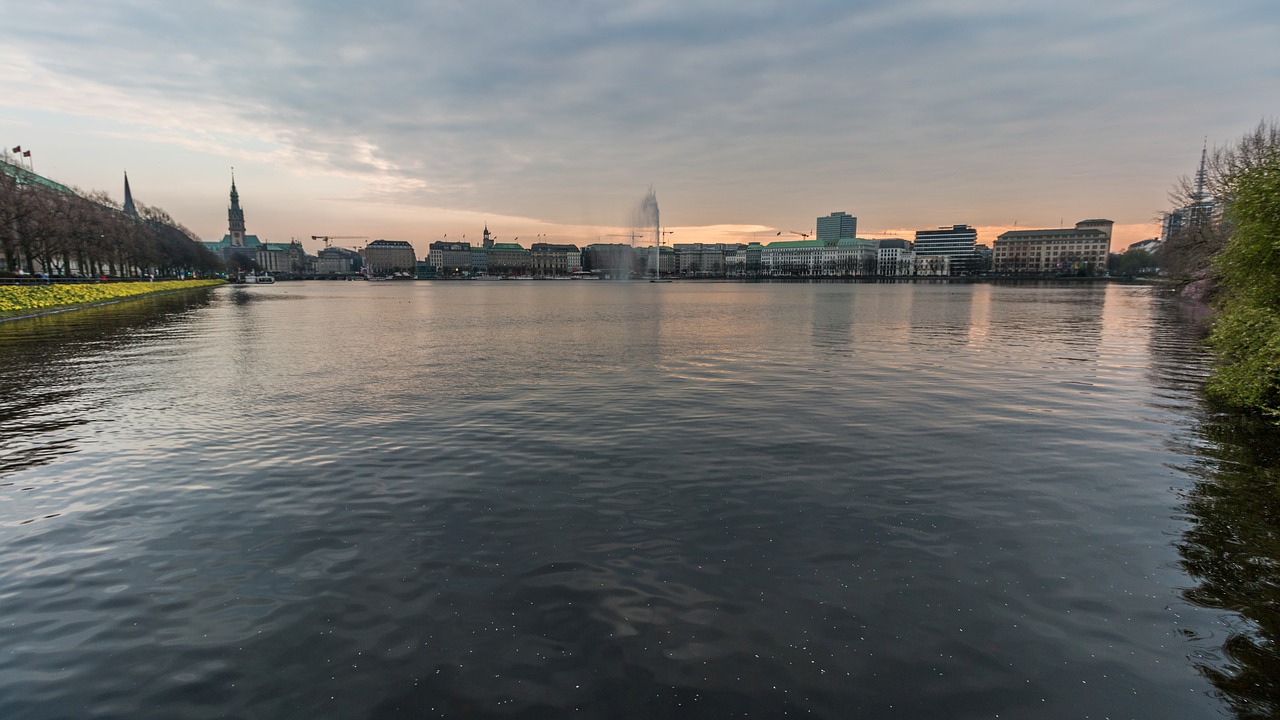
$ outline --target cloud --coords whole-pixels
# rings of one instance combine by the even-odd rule
[[[1007,222],[1024,214],[1115,214],[1107,205],[1151,174],[1186,165],[1168,154],[1223,126],[1247,126],[1278,108],[1260,104],[1258,90],[1280,75],[1278,54],[1260,51],[1280,32],[1279,14],[1271,1],[1241,2],[1231,12],[1140,0],[1046,6],[1000,0],[753,2],[652,0],[622,4],[587,2],[338,2],[102,3],[68,0],[25,4],[0,37],[0,68],[33,81],[2,102],[102,116],[151,131],[162,140],[214,153],[245,154],[311,173],[331,173],[361,180],[365,199],[587,224],[618,222],[651,183],[688,224],[795,222],[841,206],[864,217],[880,213],[879,225]],[[1158,198],[1171,177],[1155,177]]]

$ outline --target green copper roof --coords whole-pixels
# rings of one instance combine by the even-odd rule
[[[201,243],[211,250],[217,251],[226,248],[231,247],[231,238],[229,234],[224,236],[220,241],[205,242]],[[244,235],[244,247],[248,248],[252,247],[256,247],[263,244],[256,235]]]
[[[18,183],[42,187],[68,194],[75,194],[70,188],[19,166],[0,160],[0,171],[16,179]]]
[[[775,241],[765,246],[765,249],[797,249],[818,248],[827,247],[823,241],[813,240],[801,240],[799,241]]]

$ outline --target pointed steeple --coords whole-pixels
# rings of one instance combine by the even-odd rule
[[[137,217],[137,210],[132,195],[126,170],[124,176],[124,193],[123,212],[130,217]]]
[[[230,193],[230,206],[228,211],[230,244],[234,247],[240,247],[244,245],[245,229],[244,213],[239,203],[239,195],[235,184],[234,171],[232,171],[232,179]]]
[[[1199,226],[1212,221],[1216,211],[1216,200],[1206,188],[1208,183],[1207,168],[1207,136],[1202,151],[1200,163],[1195,178],[1195,189],[1192,195],[1192,203],[1187,209],[1187,223],[1192,226]]]
[[[1206,198],[1205,187],[1207,176],[1206,168],[1207,160],[1207,136],[1202,149],[1202,154],[1198,170],[1196,174],[1196,186],[1193,198],[1194,202],[1202,202]]]

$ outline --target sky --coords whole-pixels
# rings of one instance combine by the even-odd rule
[[[840,210],[858,216],[860,237],[912,237],[913,230],[970,223],[987,245],[1004,229],[1056,227],[1099,216],[1116,221],[1113,250],[1154,235],[1172,182],[1195,171],[1202,144],[1229,144],[1262,121],[1280,118],[1280,4],[1273,0],[1062,0],[1053,4],[1010,0],[641,0],[636,2],[475,0],[208,0],[0,0],[0,143],[29,150],[36,171],[60,182],[121,197],[125,170],[137,201],[162,208],[207,241],[226,234],[229,185],[233,168],[249,232],[276,243],[296,238],[314,252],[320,235],[409,240],[422,256],[434,239],[478,239],[486,224],[501,242],[625,242],[637,207],[652,187],[670,242],[764,242],[814,231],[816,217]],[[365,240],[334,241],[355,248]]]

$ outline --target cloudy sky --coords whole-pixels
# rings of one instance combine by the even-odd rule
[[[816,216],[842,209],[859,217],[860,236],[962,223],[980,226],[985,243],[1005,227],[1053,227],[1091,216],[1117,221],[1117,248],[1156,233],[1154,220],[1175,177],[1194,171],[1202,142],[1227,144],[1264,119],[1280,118],[1280,1],[1062,0],[1053,4],[1020,0],[643,0],[639,2],[474,0],[278,0],[190,2],[186,0],[0,0],[0,143],[30,149],[36,170],[64,183],[121,195],[121,173],[127,169],[136,199],[165,209],[207,240],[225,234],[230,167],[234,166],[250,232],[275,241],[329,234],[409,239],[423,255],[432,239],[476,237],[486,222],[501,240],[615,241],[651,186],[675,241],[769,239],[778,231],[811,232]]]

